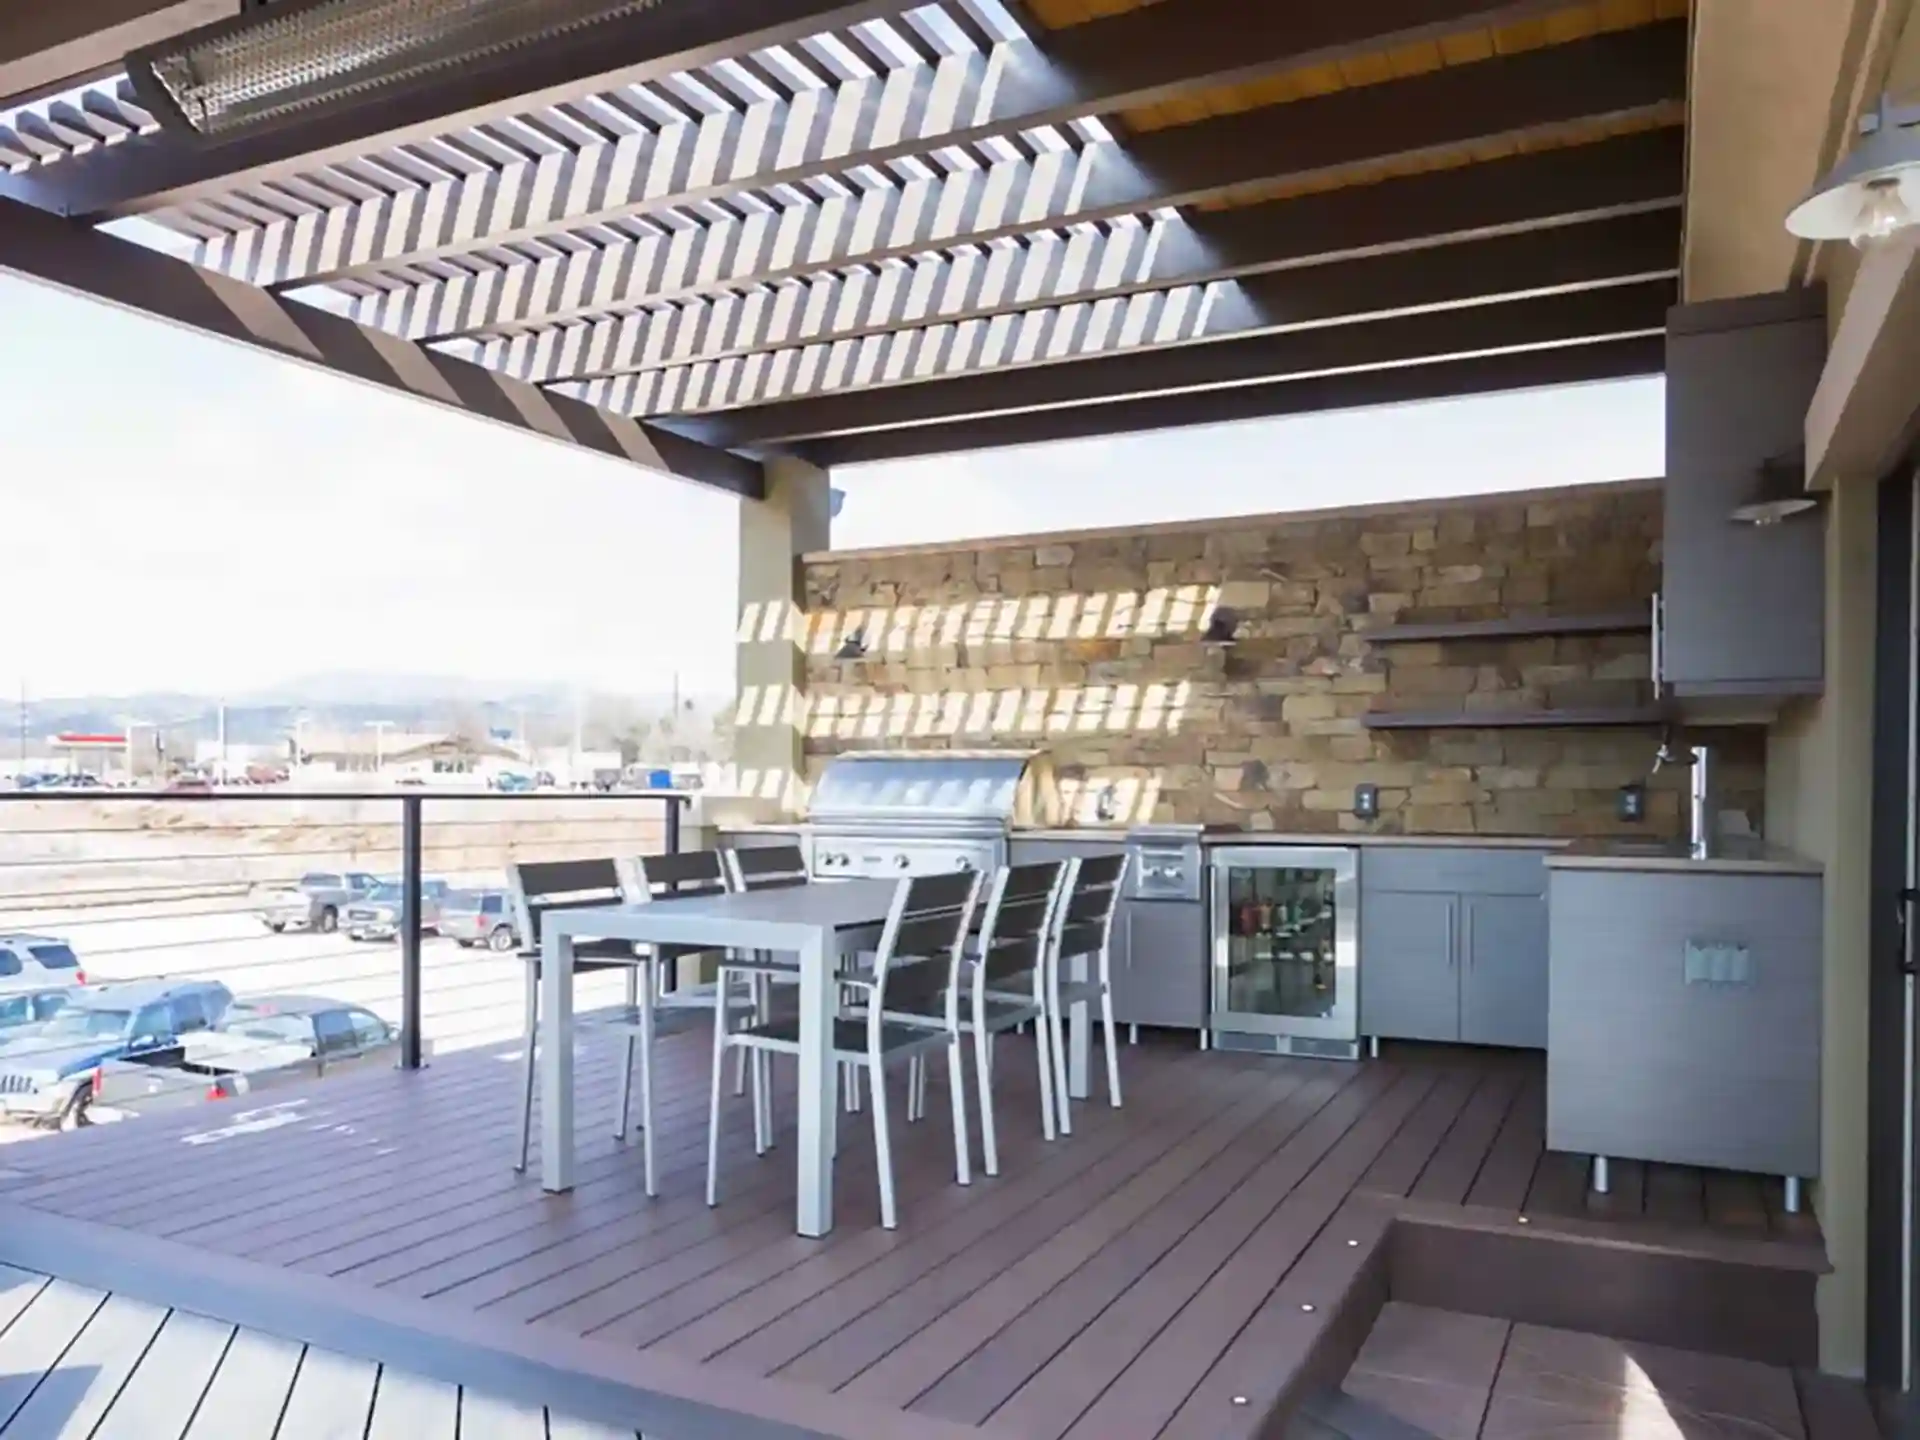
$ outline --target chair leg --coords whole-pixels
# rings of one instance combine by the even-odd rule
[[[909,1057],[906,1090],[906,1119],[909,1124],[915,1123],[919,1118],[919,1088],[921,1068],[921,1055],[915,1054]]]
[[[985,1030],[980,1012],[976,1007],[973,1032],[982,1139],[983,1170],[990,1178],[999,1174],[991,1069],[991,1052],[992,1038]]]
[[[656,1127],[654,1123],[652,1078],[656,1012],[656,990],[658,979],[655,969],[650,964],[641,979],[640,1088],[644,1186],[646,1195],[651,1198],[657,1195],[656,1148]]]
[[[871,1054],[872,1123],[880,1193],[881,1222],[884,1229],[893,1230],[897,1228],[896,1204],[885,1078],[881,1054],[876,1051]]]
[[[1122,1104],[1118,1052],[1117,1030],[1110,987],[1102,986],[1101,1002],[1110,1103],[1113,1108],[1120,1108]]]
[[[954,1130],[957,1183],[964,1186],[971,1183],[971,1167],[966,1113],[964,1063],[960,1035],[955,1031],[950,1033],[947,1049],[951,1105]]]
[[[1049,1046],[1054,1072],[1054,1087],[1061,1135],[1070,1136],[1072,1132],[1064,1028],[1057,986],[1049,996],[1044,1021],[1049,1031]]]
[[[522,1090],[517,1163],[513,1167],[515,1173],[525,1173],[529,1160],[531,1123],[536,1077],[536,1049],[539,987],[538,978],[534,965],[527,963],[526,968],[524,1003]]]
[[[1049,1027],[1042,1021],[1035,1024],[1035,1040],[1044,1138],[1050,1143],[1057,1137],[1057,1117],[1053,1083],[1054,1072]]]
[[[630,1030],[625,1037],[624,1054],[621,1076],[621,1092],[615,1136],[623,1143],[628,1139],[630,1124],[631,1096],[638,1036]]]
[[[917,1081],[917,1097],[916,1102],[918,1117],[923,1120],[926,1115],[926,1096],[929,1068],[928,1061],[924,1054],[916,1057],[918,1066]]]
[[[725,1001],[726,973],[723,968],[716,983],[710,1094],[709,1130],[707,1150],[707,1204],[717,1206],[717,1175],[720,1119],[722,1110],[727,1026]]]

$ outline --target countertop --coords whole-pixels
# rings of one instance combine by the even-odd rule
[[[1164,826],[1154,827],[1167,842],[1181,838],[1181,832],[1207,846],[1273,845],[1326,848],[1399,846],[1397,847],[1558,850],[1571,843],[1563,838],[1508,835],[1419,835],[1348,832],[1281,832],[1197,827]],[[1083,826],[1054,829],[1014,830],[1011,838],[1056,841],[1125,841],[1133,828],[1125,826]]]
[[[1784,848],[1754,839],[1724,841],[1715,854],[1701,860],[1692,856],[1685,842],[1669,843],[1597,839],[1576,841],[1546,861],[1551,868],[1703,873],[1770,874],[1821,876],[1824,869],[1819,863]]]

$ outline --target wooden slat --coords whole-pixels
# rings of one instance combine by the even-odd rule
[[[380,1367],[375,1362],[309,1347],[303,1356],[274,1440],[352,1440],[366,1434]]]
[[[1410,1193],[1415,1199],[1461,1203],[1468,1194],[1519,1090],[1520,1076],[1511,1072],[1485,1075]]]
[[[304,1354],[302,1345],[253,1331],[240,1331],[227,1349],[184,1440],[273,1440]]]
[[[1443,1075],[1407,1123],[1365,1173],[1357,1187],[1358,1191],[1394,1196],[1408,1195],[1473,1094],[1477,1077],[1469,1071]]]
[[[639,1440],[633,1433],[566,1416],[550,1413],[548,1417],[547,1440]]]
[[[1650,1221],[1676,1226],[1697,1227],[1705,1223],[1705,1201],[1702,1172],[1691,1167],[1658,1164],[1648,1166],[1645,1181],[1644,1213]]]
[[[1327,1148],[1322,1136],[1344,1133],[1348,1117],[1363,1111],[1389,1083],[1385,1076],[1364,1075],[1337,1091],[1325,1081],[1313,1081],[1262,1125],[1191,1175],[1148,1220],[1119,1231],[1070,1276],[1050,1266],[1012,1269],[860,1378],[850,1389],[951,1419],[981,1424],[1044,1367],[1064,1338],[1083,1334],[1117,1300],[1143,1287],[1184,1283],[1211,1271],[1308,1172]],[[970,1358],[928,1381],[943,1354],[948,1367],[956,1354]],[[1047,1256],[1054,1266],[1080,1258],[1070,1251],[1065,1257]],[[1089,1240],[1106,1238],[1096,1228]]]
[[[1517,1211],[1522,1207],[1544,1148],[1546,1101],[1544,1077],[1530,1076],[1524,1081],[1466,1197],[1467,1204]]]
[[[1543,1215],[1577,1216],[1586,1214],[1586,1197],[1590,1164],[1588,1157],[1561,1152],[1546,1152],[1540,1158],[1524,1202],[1524,1209],[1529,1213]]]
[[[102,1292],[54,1279],[44,1286],[0,1337],[0,1426],[5,1426],[33,1394],[108,1297]]]
[[[1722,1171],[1707,1171],[1704,1177],[1704,1220],[1714,1229],[1734,1233],[1766,1234],[1769,1226],[1764,1191],[1757,1177]]]
[[[1841,1377],[1810,1371],[1797,1371],[1794,1377],[1808,1440],[1879,1440],[1881,1432],[1864,1388],[1858,1383]]]
[[[467,1387],[460,1396],[459,1440],[550,1440],[546,1409],[528,1403],[503,1400]]]
[[[7,1440],[89,1440],[114,1405],[116,1396],[142,1359],[167,1316],[166,1310],[124,1297],[110,1296],[94,1312],[83,1330],[61,1356],[56,1367],[3,1427]]]
[[[4,1336],[22,1313],[28,1309],[48,1283],[48,1277],[6,1265],[0,1265],[0,1336]]]
[[[1586,1203],[1588,1212],[1594,1215],[1615,1218],[1636,1218],[1644,1215],[1646,1167],[1641,1161],[1613,1159],[1609,1167],[1609,1191],[1604,1195],[1588,1191]]]
[[[1432,1087],[1432,1075],[1408,1074],[1348,1132],[1315,1170],[1176,1314],[1162,1313],[1143,1350],[1112,1353],[1092,1378],[1107,1383],[1095,1402],[1084,1381],[1074,1387],[1085,1408],[1048,1413],[1042,1434],[1066,1434],[1081,1440],[1130,1432],[1152,1432],[1169,1419],[1344,1202],[1350,1190]],[[1038,1386],[1065,1373],[1066,1357],[1083,1345],[1083,1336],[1035,1380]],[[1095,1329],[1109,1331],[1125,1312],[1118,1306]],[[1018,1397],[1001,1415],[1010,1420],[1020,1405]]]
[[[381,1368],[374,1394],[371,1418],[365,1430],[365,1440],[456,1440],[461,1420],[460,1391],[454,1386],[387,1368]]]
[[[234,1326],[175,1310],[168,1317],[91,1440],[176,1440],[185,1433],[235,1334]]]

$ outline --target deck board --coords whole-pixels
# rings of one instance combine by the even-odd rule
[[[211,1105],[19,1147],[4,1199],[362,1296],[554,1343],[676,1364],[895,1420],[899,1433],[978,1434],[1000,1440],[1214,1440],[1252,1430],[1370,1251],[1354,1241],[1395,1206],[1413,1202],[1638,1224],[1707,1226],[1748,1237],[1819,1243],[1817,1221],[1780,1215],[1778,1183],[1616,1162],[1612,1197],[1587,1195],[1583,1159],[1544,1152],[1544,1074],[1537,1058],[1414,1046],[1362,1065],[1216,1053],[1157,1040],[1121,1051],[1127,1106],[1079,1105],[1074,1136],[1043,1140],[1029,1039],[1008,1035],[995,1078],[1003,1174],[981,1175],[975,1120],[973,1184],[956,1186],[944,1078],[936,1066],[924,1121],[906,1124],[896,1075],[892,1118],[902,1226],[879,1229],[869,1114],[842,1116],[833,1233],[815,1241],[792,1234],[793,1075],[782,1070],[774,1151],[754,1156],[746,1100],[727,1095],[719,1206],[703,1199],[710,1046],[696,1030],[665,1037],[656,1051],[657,1199],[642,1194],[639,1139],[615,1140],[618,1046],[588,1035],[579,1052],[576,1190],[556,1198],[508,1167],[518,1122],[518,1060],[511,1050],[444,1057],[420,1073],[363,1072],[251,1106]],[[344,1335],[318,1349],[182,1312],[133,1311],[98,1292],[0,1268],[0,1385],[0,1415],[12,1415],[70,1349],[99,1375],[60,1381],[100,1418],[98,1440],[294,1440],[332,1434],[487,1440],[629,1434],[548,1417],[526,1394],[477,1395],[390,1356],[349,1357]],[[126,1420],[127,1400],[152,1409],[151,1433]]]
[[[87,1440],[106,1416],[121,1389],[144,1356],[168,1315],[166,1310],[123,1297],[109,1296],[100,1304],[72,1344],[59,1356],[56,1366],[11,1417],[6,1433],[14,1440]]]

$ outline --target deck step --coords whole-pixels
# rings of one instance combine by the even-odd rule
[[[1432,1432],[1411,1423],[1381,1406],[1333,1388],[1322,1388],[1309,1395],[1301,1404],[1289,1423],[1287,1432],[1288,1440],[1438,1440]]]

